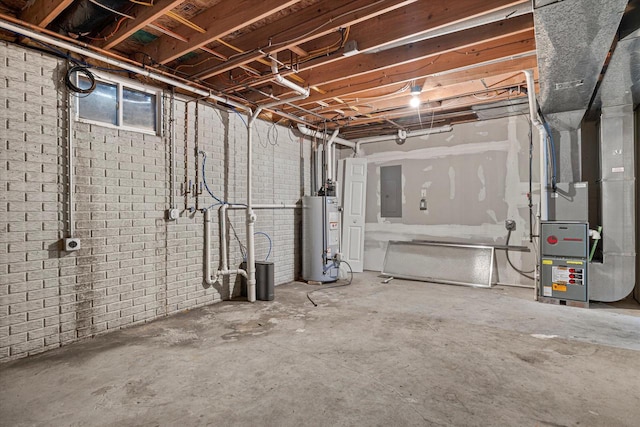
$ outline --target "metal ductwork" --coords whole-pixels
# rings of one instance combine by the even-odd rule
[[[590,267],[590,296],[592,300],[607,302],[620,300],[628,296],[633,290],[636,283],[636,233],[632,230],[636,230],[635,139],[635,127],[634,106],[639,102],[640,62],[640,30],[637,30],[618,42],[594,102],[594,108],[601,109],[600,130],[600,150],[603,240],[603,263],[592,263]]]
[[[627,4],[629,0],[534,0],[534,19],[538,57],[538,63],[541,85],[539,99],[542,111],[546,114],[580,110],[585,112],[593,95],[598,79],[615,36]]]

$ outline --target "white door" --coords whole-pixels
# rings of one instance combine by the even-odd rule
[[[346,261],[350,264],[354,272],[363,272],[364,245],[365,215],[367,160],[364,158],[347,158],[341,161],[344,162],[343,168],[343,185],[344,191],[342,199],[343,213],[342,246],[342,252]]]

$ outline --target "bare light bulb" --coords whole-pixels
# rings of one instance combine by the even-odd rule
[[[419,107],[421,103],[420,98],[416,96],[412,96],[410,100],[409,105],[414,108],[415,108]]]

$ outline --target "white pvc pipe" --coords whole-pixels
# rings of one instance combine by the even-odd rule
[[[452,126],[447,125],[443,126],[434,128],[417,130],[415,131],[407,132],[407,138],[413,137],[417,137],[425,135],[436,134],[448,132],[452,131]],[[379,142],[393,140],[397,137],[396,133],[391,135],[385,135],[363,138],[356,140],[357,150],[359,150],[360,145],[363,144]]]
[[[73,112],[73,96],[70,90],[68,90],[67,107],[68,107],[67,116],[67,129],[68,171],[68,208],[69,230],[69,237],[72,238],[75,236],[75,206],[74,159],[74,148],[73,125],[73,120],[72,116]]]
[[[204,234],[205,234],[204,238],[205,252],[204,256],[205,272],[204,277],[206,285],[212,286],[217,280],[217,276],[216,278],[212,277],[211,268],[210,232],[211,216],[210,209],[206,209],[204,213],[204,223],[205,229]]]
[[[247,143],[248,141],[247,154],[247,193],[246,226],[247,250],[247,300],[250,302],[255,302],[256,298],[255,259],[254,224],[256,220],[256,216],[253,211],[252,202],[252,173],[253,169],[252,160],[252,152],[253,122],[262,108],[258,108],[254,114],[249,118],[247,128],[248,134]]]
[[[171,181],[170,208],[172,209],[176,208],[176,202],[175,204],[176,194],[176,146],[175,115],[176,110],[175,101],[175,92],[172,88],[171,94],[170,119],[170,139],[171,161],[170,168],[171,166]]]
[[[548,169],[547,164],[548,152],[546,140],[546,130],[538,117],[535,94],[535,86],[532,70],[525,70],[524,73],[526,80],[530,115],[530,119],[533,125],[538,129],[540,138],[540,158],[539,162],[540,168],[540,220],[548,220]]]
[[[299,209],[303,207],[299,204],[288,204],[283,203],[279,204],[253,204],[251,208],[255,209]],[[246,209],[246,206],[240,205],[230,205],[228,209]]]
[[[306,98],[310,93],[309,89],[306,89],[286,79],[279,74],[278,67],[276,61],[272,59],[271,66],[271,70],[276,82],[281,85],[288,88],[293,90]],[[286,101],[289,102],[293,100],[293,99]]]
[[[299,131],[304,135],[313,138],[323,138],[323,133],[319,131],[312,130],[301,124],[297,125]],[[356,147],[356,143],[349,141],[339,137],[336,137],[333,142],[341,145],[355,149]]]
[[[220,233],[221,246],[220,247],[220,270],[224,271],[228,270],[227,249],[226,226],[226,212],[228,205],[223,203],[218,210],[219,215]]]
[[[204,210],[205,234],[205,253],[204,257],[205,269],[205,283],[210,286],[214,285],[223,276],[234,274],[239,274],[248,279],[248,275],[246,271],[241,269],[228,269],[226,266],[226,232],[224,237],[221,232],[221,239],[225,239],[220,251],[221,252],[221,263],[223,263],[223,268],[216,270],[215,276],[212,275],[211,262],[211,247],[210,249],[211,234],[210,230],[211,226],[211,209]],[[222,255],[223,251],[225,256],[223,258]]]
[[[0,28],[19,34],[27,36],[36,40],[54,45],[58,47],[87,57],[92,58],[117,67],[184,90],[200,96],[209,98],[217,102],[221,102],[241,110],[250,112],[251,108],[227,98],[215,95],[210,92],[190,86],[177,80],[154,73],[148,69],[140,67],[112,58],[55,38],[39,33],[18,25],[16,25],[0,19]]]
[[[526,79],[528,100],[529,104],[530,119],[532,124],[538,129],[540,140],[540,158],[539,162],[540,170],[540,221],[548,220],[548,187],[547,189],[548,177],[547,158],[548,156],[546,138],[546,130],[538,117],[537,110],[537,105],[535,95],[535,83],[533,77],[533,72],[530,70],[523,70]],[[534,300],[539,300],[539,282],[538,273],[536,269],[534,280]]]

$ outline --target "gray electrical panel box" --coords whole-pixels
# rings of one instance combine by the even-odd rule
[[[395,166],[388,166],[380,167],[380,184],[381,206],[381,217],[402,217],[402,172],[401,165],[397,165]]]
[[[540,298],[552,298],[565,301],[573,301],[588,302],[588,250],[589,246],[588,233],[588,223],[583,222],[542,221],[541,226],[541,242],[540,247],[541,255]]]

